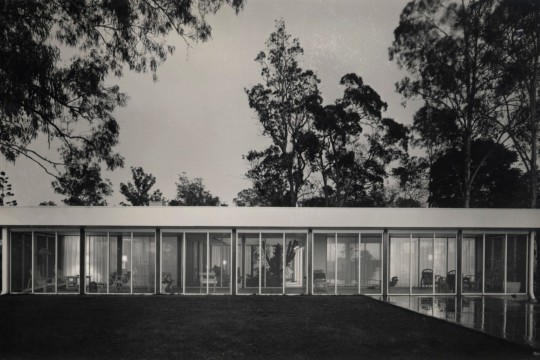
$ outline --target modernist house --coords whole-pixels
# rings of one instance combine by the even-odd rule
[[[323,295],[358,294],[383,295],[496,295],[519,294],[532,296],[534,235],[540,224],[540,210],[514,209],[409,209],[383,208],[262,208],[194,207],[1,207],[0,226],[2,230],[2,294],[234,294],[304,294]]]

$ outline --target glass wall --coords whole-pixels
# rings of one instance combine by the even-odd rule
[[[434,245],[434,275],[433,279],[435,286],[435,293],[439,294],[452,293],[456,293],[456,267],[457,263],[456,252],[456,248],[457,240],[455,235],[435,234]]]
[[[230,294],[231,292],[231,280],[232,244],[231,233],[210,233],[209,236],[210,247],[209,249],[210,253],[209,257],[210,261],[210,275],[209,282],[211,282],[212,274],[215,278],[215,283],[213,287],[213,292],[217,293]]]
[[[306,255],[307,233],[299,233],[267,232],[258,233],[245,232],[239,232],[237,239],[237,271],[238,275],[237,294],[301,294],[307,292],[307,268]]]
[[[284,274],[285,278],[285,294],[307,294],[307,277],[308,273],[307,268],[307,233],[285,233],[285,270]]]
[[[434,239],[432,234],[413,234],[411,238],[412,243],[411,244],[411,268],[412,276],[411,274],[412,290],[413,294],[429,294],[433,293],[434,282],[433,265],[434,262],[433,257],[434,253],[433,252],[434,247],[433,245]]]
[[[411,238],[410,234],[390,234],[389,239],[389,253],[388,266],[389,270],[388,277],[388,294],[410,294],[411,276],[410,266],[411,260]]]
[[[456,271],[456,252],[457,238],[455,234],[435,234],[431,233],[405,234],[390,234],[389,241],[389,277],[388,282],[389,294],[450,294],[455,293]]]
[[[463,293],[510,294],[522,294],[527,292],[527,251],[528,236],[524,234],[485,233],[464,235],[463,244],[463,270]]]
[[[156,289],[155,278],[156,280],[156,266],[155,262],[156,254],[156,248],[155,233],[134,233],[132,243],[132,273],[133,293],[155,293]]]
[[[462,242],[462,285],[463,293],[482,293],[483,289],[482,280],[483,282],[483,234],[464,234]]]
[[[11,236],[11,285],[10,292],[15,293],[41,293],[45,294],[64,293],[79,293],[79,286],[68,287],[68,278],[77,279],[79,272],[80,250],[79,237],[77,233],[46,231],[12,231]]]
[[[507,234],[507,257],[506,255],[507,262],[507,274],[506,293],[526,293],[527,275],[527,235],[517,235]]]
[[[381,294],[382,268],[381,257],[382,251],[382,234],[344,233],[314,233],[313,242],[313,294],[377,294]]]
[[[91,292],[106,293],[112,291],[114,283],[112,273],[110,276],[108,270],[109,248],[109,240],[108,233],[95,233],[87,234],[86,241],[86,274],[92,281],[96,283],[96,287],[88,290]],[[77,281],[71,277],[68,277],[66,286],[69,290],[79,286]]]
[[[381,287],[382,281],[382,234],[361,234],[360,251],[360,273],[361,285],[360,292],[363,294],[379,294],[383,291]]]
[[[505,281],[504,277],[505,271],[505,235],[493,234],[485,234],[485,286],[484,291],[487,293],[504,293],[505,285]]]
[[[483,233],[471,231],[463,234],[461,255],[457,253],[457,235],[452,233],[397,232],[388,234],[388,265],[384,265],[382,233],[343,231],[315,231],[313,235],[313,249],[308,260],[308,232],[289,231],[239,231],[236,240],[236,269],[232,269],[233,243],[231,232],[213,231],[163,231],[161,238],[161,264],[156,263],[156,237],[153,231],[124,231],[88,230],[85,242],[85,279],[80,278],[80,247],[79,232],[51,230],[13,230],[10,236],[10,289],[11,293],[78,294],[81,288],[87,293],[124,294],[154,294],[158,289],[164,294],[230,294],[234,285],[238,294],[303,294],[308,292],[307,283],[311,281],[313,294],[382,294],[382,281],[388,281],[388,294],[456,294],[456,281],[461,281],[463,294],[523,294],[527,292],[528,234],[513,232]],[[457,255],[461,256],[461,279],[457,278]],[[383,279],[383,266],[387,266],[389,278]],[[236,271],[236,285],[232,281],[232,271]],[[312,261],[311,272],[308,273],[308,261]]]
[[[11,279],[11,292],[17,293],[22,292],[24,293],[32,291],[32,232],[11,232]]]
[[[86,264],[85,293],[134,294],[155,293],[156,265],[155,261],[156,255],[156,241],[154,232],[98,232],[88,231],[86,241],[86,252],[85,256]],[[68,278],[68,286],[79,286],[79,279]]]
[[[65,233],[57,232],[57,257],[56,270],[57,292],[60,293],[79,293],[78,281],[80,270],[80,235],[77,233]]]
[[[183,293],[183,277],[182,266],[183,242],[183,233],[163,233],[161,241],[161,293],[170,294]]]

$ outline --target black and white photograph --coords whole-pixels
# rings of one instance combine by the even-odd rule
[[[539,173],[540,113],[540,0],[0,0],[0,359],[497,359],[540,359]]]

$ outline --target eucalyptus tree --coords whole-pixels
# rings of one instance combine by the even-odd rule
[[[286,31],[284,20],[276,21],[275,30],[266,42],[267,51],[260,52],[254,60],[260,64],[263,82],[245,90],[249,100],[249,105],[256,113],[263,128],[263,134],[271,139],[272,145],[264,151],[250,151],[246,158],[252,164],[247,176],[253,181],[255,189],[259,192],[274,191],[272,195],[267,197],[275,205],[296,206],[300,197],[307,188],[310,169],[309,165],[313,155],[312,147],[316,145],[316,140],[310,129],[312,115],[308,110],[309,100],[319,95],[318,85],[319,80],[312,70],[304,70],[299,66],[298,59],[304,53],[298,39],[292,39]],[[268,186],[273,184],[273,191]]]
[[[499,81],[497,86],[501,99],[501,109],[495,120],[502,130],[508,134],[512,142],[512,147],[518,154],[529,178],[529,207],[538,207],[538,145],[540,134],[540,117],[538,111],[538,100],[540,96],[540,3],[534,0],[499,0],[491,20],[489,39],[497,55],[493,57],[493,66],[498,67],[504,75]]]
[[[120,193],[125,196],[126,200],[133,206],[148,206],[151,201],[162,201],[162,194],[158,188],[152,193],[149,192],[154,185],[157,179],[150,173],[145,173],[142,167],[130,167],[131,170],[133,182],[123,183],[120,184]],[[121,203],[123,205],[127,204]]]
[[[392,161],[400,159],[406,152],[408,131],[404,126],[391,119],[382,117],[382,112],[388,107],[375,90],[363,82],[361,77],[351,73],[341,77],[340,84],[345,87],[343,97],[337,100],[332,105],[322,106],[316,101],[311,108],[314,114],[314,131],[319,141],[313,168],[320,173],[322,181],[321,191],[325,206],[339,206],[368,205],[371,190],[379,190],[388,176],[388,166]]]
[[[459,191],[462,195],[462,206],[467,207],[471,206],[471,193],[475,179],[482,163],[472,163],[472,142],[479,139],[492,139],[499,142],[503,136],[492,122],[499,105],[494,84],[501,75],[493,65],[492,58],[494,54],[492,48],[486,41],[490,16],[493,12],[495,0],[475,0],[456,2],[448,0],[415,0],[408,3],[401,13],[399,26],[394,31],[395,39],[389,50],[390,59],[395,60],[400,68],[405,69],[409,74],[396,85],[397,90],[407,99],[423,99],[429,108],[445,115],[445,119],[452,122],[456,137],[446,144],[448,148],[457,147],[463,151],[462,180],[459,184]],[[494,152],[494,147],[484,154],[484,160]]]
[[[101,168],[98,163],[87,157],[84,151],[72,149],[62,149],[62,156],[65,165],[62,172],[52,183],[53,188],[56,193],[66,196],[62,201],[65,205],[76,206],[103,206],[107,205],[106,197],[112,195],[112,184],[109,179],[102,179]]]
[[[0,153],[11,163],[22,156],[36,163],[52,175],[57,175],[65,164],[54,155],[49,155],[35,146],[36,139],[43,138],[51,145],[75,152],[95,165],[104,162],[109,170],[123,165],[123,158],[113,150],[118,141],[119,125],[114,116],[115,107],[126,105],[126,96],[114,82],[114,77],[121,77],[125,68],[137,72],[151,72],[155,78],[157,69],[175,49],[169,42],[168,34],[174,33],[185,41],[188,46],[194,42],[207,40],[211,34],[211,28],[206,19],[206,15],[214,13],[223,5],[228,5],[238,11],[243,7],[243,0],[197,0],[179,1],[157,0],[133,0],[75,1],[67,0],[33,1],[6,0],[0,2],[0,100]]]
[[[12,188],[12,184],[11,184],[7,175],[4,171],[0,171],[0,206],[17,206],[17,201],[13,199],[15,195],[14,194]]]
[[[222,203],[219,197],[212,195],[206,188],[201,178],[190,179],[185,172],[179,175],[179,180],[176,184],[177,188],[177,197],[169,202],[169,206],[226,206],[226,204]]]

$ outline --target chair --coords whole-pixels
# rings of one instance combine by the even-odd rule
[[[327,279],[324,270],[313,270],[313,278],[314,290],[318,289],[319,288],[325,290],[326,290],[327,286]]]
[[[421,287],[433,286],[433,270],[431,269],[424,269],[422,272],[421,277],[421,281],[420,283]]]
[[[469,290],[476,290],[476,279],[475,275],[467,275],[463,277],[463,285],[464,289]]]
[[[163,272],[162,275],[162,285],[163,283],[165,287],[164,291],[167,293],[172,294],[174,293],[173,289],[173,285],[175,280],[169,272]]]
[[[214,272],[210,271],[211,272],[204,272],[200,273],[199,277],[200,287],[200,292],[202,292],[203,286],[205,289],[207,285],[209,286],[213,286],[214,292],[215,292],[216,285],[217,283],[217,279]]]
[[[115,291],[119,291],[123,288],[124,284],[128,284],[131,279],[131,271],[127,271],[122,274],[123,275],[118,275],[118,273],[117,272],[113,272],[111,276],[110,285],[112,285],[112,288],[117,290]]]

